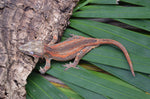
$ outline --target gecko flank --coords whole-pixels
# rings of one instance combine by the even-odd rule
[[[21,46],[19,48],[23,53],[34,56],[35,57],[44,57],[46,60],[46,64],[44,68],[40,68],[40,73],[44,74],[50,67],[51,63],[50,63],[53,58],[53,60],[62,61],[67,61],[72,59],[75,58],[74,62],[72,63],[67,64],[63,65],[67,68],[64,70],[66,70],[71,67],[76,68],[77,68],[76,66],[79,62],[82,57],[91,50],[96,47],[102,44],[112,44],[116,46],[121,49],[125,56],[127,60],[131,70],[133,76],[135,76],[131,60],[130,59],[129,55],[127,51],[123,45],[117,41],[110,39],[104,39],[88,38],[80,36],[74,35],[71,36],[73,37],[68,38],[66,41],[51,45],[48,46],[48,45],[42,43],[44,42],[40,41],[36,41],[28,42],[28,43]]]

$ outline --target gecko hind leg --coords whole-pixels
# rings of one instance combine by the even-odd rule
[[[98,46],[88,46],[84,48],[78,53],[77,54],[73,63],[70,62],[69,64],[62,65],[67,68],[64,69],[66,70],[72,67],[78,69],[80,68],[76,67],[82,57],[91,50],[96,47]]]
[[[44,56],[46,60],[46,63],[43,69],[41,66],[39,71],[41,74],[45,74],[46,71],[50,69],[51,65],[50,62],[51,64],[51,58],[50,58],[46,55]]]

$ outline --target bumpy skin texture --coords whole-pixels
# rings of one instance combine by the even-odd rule
[[[110,39],[104,39],[88,38],[80,36],[74,35],[71,36],[73,37],[68,38],[66,41],[51,45],[50,46],[45,44],[41,41],[35,41],[29,42],[26,44],[21,46],[19,49],[23,52],[29,55],[31,55],[35,57],[44,57],[46,60],[46,64],[44,68],[40,68],[40,71],[43,75],[50,67],[50,62],[53,58],[53,60],[62,61],[67,61],[72,59],[75,58],[74,62],[72,63],[67,64],[63,65],[67,68],[64,70],[66,70],[71,67],[79,69],[75,66],[79,63],[79,60],[87,53],[94,48],[100,45],[101,44],[112,44],[120,48],[124,54],[128,62],[133,76],[135,76],[131,60],[130,59],[129,55],[127,51],[124,46],[120,43],[114,40]]]
[[[37,59],[34,60],[30,57],[24,55],[18,51],[18,47],[25,42],[27,42],[33,40],[41,40],[45,43],[50,45],[56,43],[61,37],[65,29],[69,23],[70,16],[72,15],[73,9],[75,7],[79,0],[0,0],[0,99],[26,99],[26,93],[25,86],[27,83],[26,79],[31,72],[35,66]]]

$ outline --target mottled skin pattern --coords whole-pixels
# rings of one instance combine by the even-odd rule
[[[67,68],[64,70],[66,70],[71,67],[75,68],[79,68],[75,66],[79,63],[79,60],[87,53],[94,48],[102,44],[112,44],[120,48],[124,54],[128,62],[133,76],[135,76],[131,60],[130,59],[129,55],[127,51],[124,46],[120,43],[114,40],[110,39],[104,39],[88,38],[80,36],[74,35],[71,36],[73,37],[68,38],[66,41],[55,44],[49,46],[45,44],[44,45],[42,41],[35,41],[29,42],[26,44],[22,45],[19,49],[26,54],[31,55],[35,57],[44,57],[46,60],[46,64],[44,68],[40,68],[40,73],[44,74],[50,67],[50,63],[53,58],[53,60],[62,61],[67,61],[72,59],[75,58],[74,62],[72,63],[67,64],[63,65]]]

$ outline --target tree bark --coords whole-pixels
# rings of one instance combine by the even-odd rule
[[[74,8],[78,1],[79,0],[3,0],[1,1],[0,2],[0,99],[22,99],[26,98],[26,92],[25,90],[26,80],[28,76],[34,68],[36,63],[38,59],[33,59],[32,57],[25,55],[18,50],[18,47],[23,44],[29,41],[34,40],[42,40],[46,42],[48,44],[58,42],[53,38],[54,36],[60,38],[62,35],[63,31],[69,23],[68,20],[70,17],[72,13],[73,8]]]

